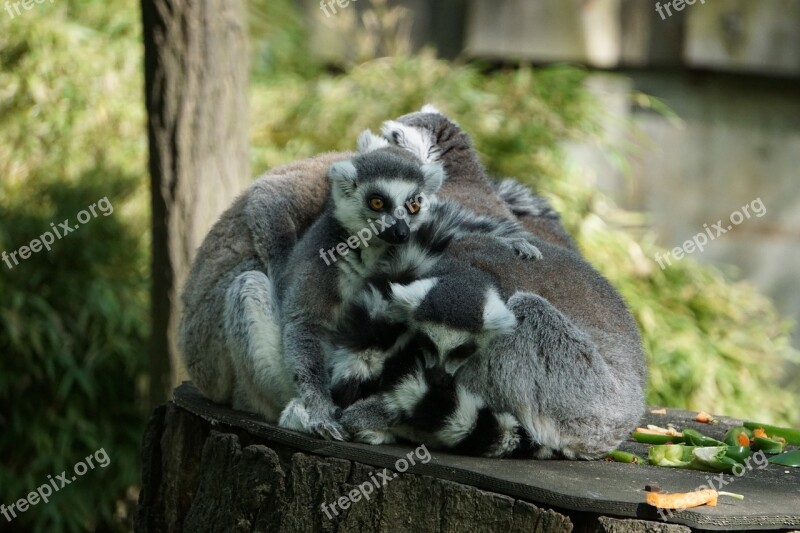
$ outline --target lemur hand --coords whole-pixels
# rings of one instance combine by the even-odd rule
[[[344,410],[340,419],[342,424],[353,436],[353,441],[375,445],[392,443],[396,441],[395,437],[389,429],[392,417],[381,394],[378,394],[359,400]]]
[[[522,259],[535,260],[540,260],[543,256],[540,250],[534,245],[524,238],[506,238],[508,244]]]
[[[347,441],[351,438],[336,418],[337,407],[331,402],[319,402],[307,405],[301,398],[295,398],[284,408],[279,420],[279,426],[317,436],[327,440]]]

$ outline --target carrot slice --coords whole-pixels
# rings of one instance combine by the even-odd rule
[[[739,432],[737,439],[738,443],[742,446],[749,446],[750,442],[749,438],[747,436],[744,432],[740,433]]]
[[[718,492],[711,489],[705,489],[696,491],[684,493],[675,493],[669,494],[650,492],[646,493],[646,502],[652,506],[664,509],[685,509],[704,505],[713,506],[717,506]]]
[[[700,423],[710,423],[714,420],[712,416],[704,411],[700,411],[696,416],[695,420]]]

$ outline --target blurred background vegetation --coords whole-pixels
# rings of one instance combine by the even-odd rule
[[[106,195],[114,206],[114,215],[97,219],[11,270],[0,263],[0,504],[13,502],[101,447],[112,460],[107,469],[97,469],[13,521],[14,529],[41,531],[128,530],[139,481],[139,439],[147,417],[141,398],[147,382],[149,212],[139,4],[117,0],[58,0],[12,18],[0,12],[0,250],[12,251]],[[601,110],[585,87],[586,71],[572,67],[490,69],[485,66],[440,60],[432,50],[410,55],[404,41],[408,22],[402,14],[379,4],[366,21],[351,15],[340,22],[361,28],[356,55],[334,69],[311,59],[304,20],[290,0],[252,0],[250,4],[252,62],[251,105],[251,164],[255,172],[324,151],[352,149],[357,133],[432,101],[455,118],[471,136],[491,173],[519,178],[552,200],[589,259],[622,291],[641,327],[651,366],[648,402],[787,424],[799,424],[797,387],[777,385],[784,365],[799,358],[788,342],[788,324],[777,315],[772,304],[749,285],[734,280],[716,268],[685,259],[662,271],[651,258],[658,249],[653,234],[633,234],[624,229],[631,217],[564,164],[565,141],[603,143]],[[393,56],[375,58],[377,48]]]

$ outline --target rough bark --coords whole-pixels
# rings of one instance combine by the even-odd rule
[[[175,342],[180,307],[179,291],[188,272],[194,253],[213,222],[250,180],[248,160],[247,107],[248,57],[246,47],[245,13],[243,0],[141,0],[145,56],[145,86],[150,156],[152,218],[152,335],[150,400],[155,404],[164,401],[183,373]]]

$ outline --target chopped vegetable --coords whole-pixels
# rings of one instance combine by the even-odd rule
[[[719,496],[726,496],[738,499],[743,501],[744,495],[726,492],[718,492],[712,489],[703,489],[685,493],[678,493],[666,494],[654,492],[648,492],[646,495],[646,502],[650,505],[664,509],[675,509],[680,510],[704,505],[713,506],[717,506],[717,500]]]
[[[775,456],[768,459],[770,463],[791,467],[800,467],[800,450],[793,450],[795,451],[786,452]]]
[[[768,438],[766,433],[764,429],[762,428],[757,428],[753,430],[753,437],[756,438]]]
[[[800,429],[787,428],[752,422],[745,422],[743,426],[752,430],[760,429],[764,430],[768,437],[773,439],[777,437],[785,439],[789,444],[796,445],[800,445]]]
[[[648,456],[648,461],[655,466],[692,469],[706,471],[731,473],[736,465],[742,465],[749,455],[750,447],[728,446],[698,447],[677,444],[675,445],[660,445],[651,447]]]
[[[648,460],[652,465],[659,466],[679,468],[687,468],[693,459],[692,451],[693,447],[686,446],[682,444],[675,444],[673,445],[657,445],[650,448],[648,455]]]
[[[643,458],[636,454],[620,450],[616,450],[606,455],[605,459],[609,461],[631,464],[642,464],[646,462]]]
[[[723,440],[727,445],[734,446],[749,446],[752,435],[752,431],[742,426],[738,426],[730,429],[726,434]]]
[[[743,464],[749,455],[750,451],[750,447],[737,447],[721,446],[719,447],[706,447],[694,448],[693,453],[695,460],[691,465],[692,468],[703,470],[710,470],[729,473],[733,472],[735,466]]]
[[[649,505],[664,509],[683,509],[701,506],[703,505],[716,506],[718,497],[717,491],[710,489],[706,489],[691,492],[666,494],[651,492],[646,493],[646,501]]]
[[[679,432],[673,427],[667,428],[663,428],[649,424],[647,428],[636,428],[632,433],[633,439],[642,443],[653,444],[680,443],[684,441],[683,434]]]
[[[666,409],[664,408],[657,408],[659,409],[654,409],[649,412],[652,414],[666,415]]]
[[[711,415],[703,411],[700,411],[696,416],[695,420],[700,423],[706,423],[713,424],[717,422]]]
[[[757,429],[754,433],[752,444],[753,449],[757,451],[760,450],[767,454],[778,454],[784,451],[787,442],[781,438],[770,438],[757,436]]]
[[[694,446],[722,446],[726,444],[714,438],[708,437],[693,429],[688,428],[683,431],[684,443]]]

